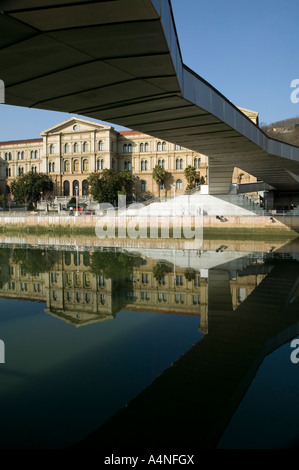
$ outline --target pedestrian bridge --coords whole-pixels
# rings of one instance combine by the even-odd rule
[[[3,0],[1,4],[0,27],[0,48],[1,78],[5,83],[5,104],[60,111],[87,116],[131,128],[204,154],[209,157],[210,194],[222,194],[229,192],[233,167],[238,167],[279,190],[299,190],[299,148],[269,138],[239,109],[183,63],[170,0],[103,0],[99,1],[83,0],[45,0],[41,2],[34,0]]]

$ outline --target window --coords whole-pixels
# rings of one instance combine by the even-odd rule
[[[148,169],[148,161],[146,161],[144,162],[145,168],[146,172]]]
[[[56,171],[55,170],[55,163],[54,162],[50,162],[49,165],[49,173]]]
[[[142,283],[147,283],[149,282],[149,278],[148,274],[144,274],[143,272],[142,277]]]
[[[72,301],[73,298],[72,293],[73,292],[68,291],[67,294],[67,301]]]
[[[177,180],[176,184],[176,188],[177,190],[181,190],[183,188],[182,184],[182,180],[178,179],[180,180]]]
[[[141,189],[142,191],[146,191],[147,189],[147,185],[146,181],[142,180],[141,183]]]
[[[145,143],[145,148],[144,146],[145,152],[149,152],[149,144],[147,143]]]
[[[74,132],[75,131],[78,131],[78,126],[76,123],[73,127]]]
[[[198,161],[196,157],[194,160],[194,168],[197,169],[198,167]]]
[[[101,305],[104,305],[106,300],[105,294],[100,294],[100,301]]]
[[[54,154],[55,152],[55,148],[54,144],[50,144],[49,148],[49,152],[50,154]]]
[[[89,162],[86,158],[83,162],[83,171],[89,171]]]
[[[79,172],[79,160],[75,160],[74,163],[74,172]]]
[[[124,144],[123,149],[123,153],[127,153],[128,152],[128,148],[127,144]]]
[[[21,152],[17,152],[17,159],[20,160],[21,158]]]
[[[91,294],[90,293],[86,293],[85,299],[86,303],[90,303],[91,301]]]
[[[130,144],[132,143],[128,144],[128,153],[132,153],[132,144]]]
[[[194,305],[199,304],[200,304],[200,295],[193,295],[193,303]]]
[[[65,161],[64,164],[64,172],[69,173],[70,171],[70,161]]]
[[[142,159],[141,164],[141,171],[145,170],[145,163]]]
[[[12,159],[12,155],[10,151],[8,155],[8,160],[11,161]]]
[[[104,161],[103,159],[101,160],[97,160],[97,170],[101,170],[104,169]]]
[[[68,196],[66,197],[70,196],[70,186],[69,181],[64,181],[63,186],[63,192],[64,196]]]
[[[74,153],[78,153],[79,149],[79,147],[78,143],[75,143],[73,149],[74,147]]]
[[[178,162],[180,162],[178,158],[176,161],[176,169],[179,169],[180,163]]]
[[[24,151],[22,151],[21,154],[21,160],[24,160]]]
[[[70,150],[69,145],[67,142],[64,146],[64,151],[65,153],[69,153]]]
[[[36,166],[32,166],[31,171],[33,173],[37,173],[37,167]]]
[[[88,196],[89,193],[88,188],[88,182],[87,180],[83,180],[82,183],[82,195],[84,196]]]
[[[140,145],[140,152],[144,152],[144,145],[142,142]]]
[[[239,288],[238,294],[238,298],[239,302],[243,302],[246,298],[246,289],[242,287],[243,288]]]
[[[163,142],[162,145],[162,151],[166,151],[166,142]]]
[[[103,151],[103,141],[99,141],[98,144],[98,149],[99,151]]]
[[[183,169],[183,159],[180,159],[180,169]]]
[[[76,180],[74,180],[73,183],[73,196],[77,196],[77,193],[79,196],[79,182]]]
[[[104,276],[102,275],[100,275],[99,278],[99,286],[101,287],[105,287],[106,283],[106,280]]]
[[[28,290],[28,284],[23,282],[21,284],[21,291],[24,292]]]
[[[10,168],[6,168],[6,177],[10,177],[11,175],[11,169]]]
[[[82,293],[78,292],[76,294],[76,300],[78,303],[81,302],[81,294]]]
[[[158,142],[157,145],[157,150],[158,152],[162,150],[162,146],[161,142]]]
[[[176,278],[176,285],[179,286],[183,286],[184,282],[183,276],[181,276],[177,275]]]
[[[131,162],[129,161],[125,161],[124,164],[124,169],[130,171],[132,170]]]
[[[34,283],[34,292],[37,293],[41,292],[41,285],[38,283]]]
[[[83,152],[88,152],[88,144],[89,143],[85,142],[83,144]]]
[[[164,170],[165,168],[165,160],[163,159],[164,160],[159,160],[158,163],[159,167],[163,168]]]

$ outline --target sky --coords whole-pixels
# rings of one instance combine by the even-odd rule
[[[182,54],[183,62],[217,89],[235,105],[259,112],[260,123],[269,123],[288,118],[299,116],[299,103],[292,103],[291,98],[291,82],[299,77],[298,50],[299,30],[298,26],[299,10],[299,0],[289,0],[285,2],[278,0],[172,0],[173,11]],[[0,141],[26,139],[40,137],[40,132],[70,117],[69,113],[61,113],[4,105],[0,105]],[[112,123],[117,131],[123,128]]]

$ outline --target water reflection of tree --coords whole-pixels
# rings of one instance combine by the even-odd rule
[[[9,267],[9,260],[11,257],[11,249],[9,248],[3,248],[1,249],[0,250],[0,286],[2,289],[2,284],[8,281],[11,277],[8,267]]]
[[[165,275],[171,272],[173,268],[169,265],[165,263],[161,262],[159,262],[154,266],[153,270],[153,274],[154,278],[158,281],[161,281]]]
[[[112,309],[114,314],[125,308],[129,304],[135,301],[134,290],[133,269],[140,266],[142,263],[142,259],[140,256],[136,256],[119,252],[107,251],[109,252],[96,252],[92,253],[90,267],[92,273],[99,276],[103,276],[107,279],[111,279],[111,286],[113,301]]]
[[[93,273],[97,275],[103,275],[107,278],[114,280],[123,279],[131,275],[132,271],[134,267],[139,267],[142,263],[142,259],[140,256],[136,256],[119,252],[113,252],[96,252],[92,253],[90,266]]]
[[[23,270],[24,274],[29,274],[34,276],[38,276],[39,274],[44,273],[50,271],[55,263],[58,259],[58,253],[54,251],[47,250],[29,249],[15,249],[13,252],[12,259],[14,263],[21,265]]]

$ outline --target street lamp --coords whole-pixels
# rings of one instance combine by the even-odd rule
[[[78,216],[78,203],[79,187],[77,186],[75,187],[76,197],[76,212],[75,216]]]

